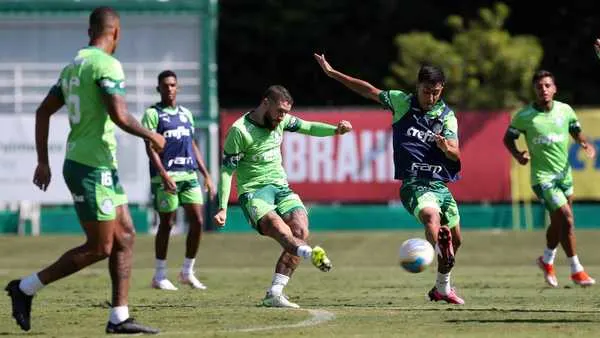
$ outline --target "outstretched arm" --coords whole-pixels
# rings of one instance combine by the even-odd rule
[[[50,91],[44,99],[36,111],[35,126],[35,139],[38,164],[35,171],[33,180],[34,184],[44,191],[46,190],[50,182],[51,178],[48,155],[48,141],[50,117],[60,109],[64,104],[64,98],[61,89],[57,83]]]
[[[582,131],[579,121],[574,116],[569,126],[569,130],[570,134],[573,138],[584,150],[588,158],[595,158],[596,154],[596,150],[593,144],[589,143],[586,138]]]
[[[364,97],[380,103],[379,94],[383,91],[375,87],[371,84],[367,82],[350,76],[336,70],[332,68],[323,55],[313,54],[316,60],[324,71],[326,75],[336,80],[341,83],[348,88],[353,91]]]
[[[297,132],[308,135],[312,136],[323,137],[337,135],[342,135],[352,130],[352,126],[349,121],[344,120],[340,121],[336,126],[329,124],[320,122],[308,121],[304,121],[294,116],[289,120],[289,124],[285,128],[286,131]]]
[[[218,191],[218,210],[213,219],[215,224],[219,226],[224,226],[226,221],[226,212],[229,199],[233,174],[244,155],[242,151],[244,149],[242,136],[238,128],[232,127],[229,131],[225,140],[223,148],[223,157],[220,172],[220,177]]]

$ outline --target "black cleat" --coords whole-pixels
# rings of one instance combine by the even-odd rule
[[[109,321],[106,328],[106,333],[109,334],[157,334],[160,332],[158,329],[152,328],[138,323],[131,317],[126,320],[118,324],[114,324]]]
[[[19,287],[20,280],[14,280],[9,282],[5,288],[9,297],[11,298],[12,306],[12,315],[21,329],[25,331],[29,331],[31,327],[30,322],[31,307],[33,296],[30,296],[22,292]]]

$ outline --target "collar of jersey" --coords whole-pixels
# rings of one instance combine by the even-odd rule
[[[170,115],[175,115],[179,113],[180,109],[179,110],[179,105],[177,105],[174,107],[165,107],[160,104],[160,102],[158,103],[156,103],[156,107],[160,107],[162,111]]]
[[[426,111],[420,108],[418,101],[417,95],[413,94],[411,98],[411,102],[410,109],[421,114],[425,116],[432,117],[436,117],[441,114],[440,113],[441,109],[439,109],[445,107],[445,103],[441,98],[430,110]]]

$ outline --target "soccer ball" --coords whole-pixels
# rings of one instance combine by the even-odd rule
[[[419,238],[413,238],[407,240],[401,244],[399,255],[400,265],[407,271],[413,273],[418,273],[424,271],[432,262],[435,256],[434,250],[431,244],[426,240]]]

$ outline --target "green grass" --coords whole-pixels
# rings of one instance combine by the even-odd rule
[[[325,247],[335,266],[330,273],[322,273],[306,262],[301,265],[286,289],[292,300],[300,304],[304,310],[265,309],[257,306],[270,282],[279,249],[275,241],[253,234],[209,234],[203,239],[197,262],[199,277],[210,288],[206,292],[183,289],[173,293],[149,289],[153,268],[153,237],[139,236],[135,248],[130,311],[139,321],[160,327],[166,337],[308,337],[549,337],[600,337],[600,296],[597,288],[573,287],[568,279],[569,270],[561,251],[557,260],[560,289],[547,289],[533,261],[544,248],[543,232],[523,233],[464,232],[464,242],[453,275],[453,283],[468,304],[460,306],[429,302],[425,296],[436,278],[433,269],[417,274],[408,274],[397,266],[397,251],[400,243],[411,236],[423,237],[421,232],[361,232],[313,233],[311,242]],[[101,262],[73,276],[45,288],[34,298],[32,328],[29,334],[21,333],[10,316],[9,297],[0,297],[0,336],[89,337],[102,336],[107,317],[110,288],[106,262]],[[82,242],[82,236],[30,238],[0,237],[0,281],[4,286],[11,278],[23,276],[48,264],[69,248]],[[579,255],[591,276],[600,276],[600,252],[597,248],[600,232],[578,231]],[[274,328],[251,332],[244,330],[269,326],[294,325],[312,318],[307,309],[323,310],[336,315],[334,319],[311,326],[287,328]],[[172,237],[169,254],[170,276],[174,282],[183,257],[183,237]]]

